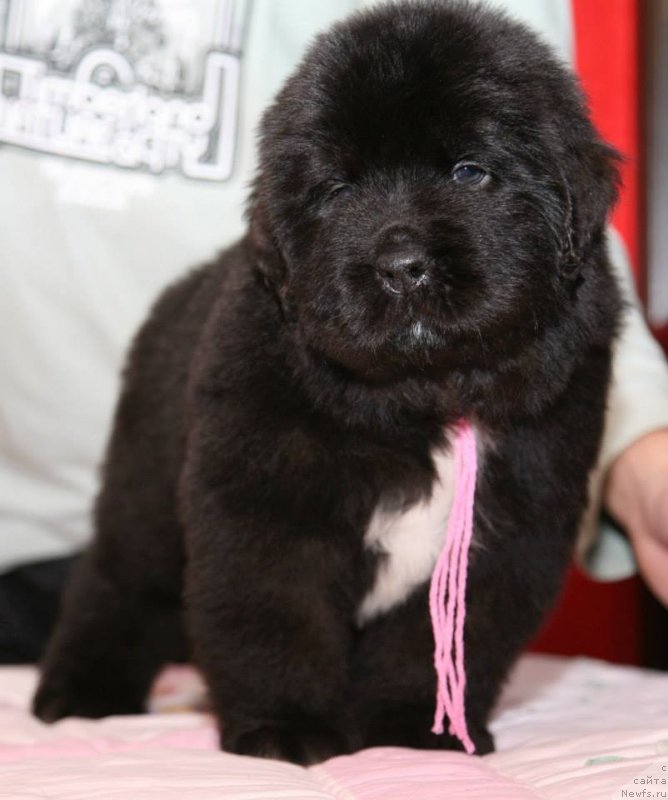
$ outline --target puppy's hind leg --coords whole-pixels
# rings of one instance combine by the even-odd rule
[[[156,672],[164,662],[185,655],[180,623],[180,610],[173,600],[150,591],[138,591],[106,573],[94,547],[78,563],[66,592],[60,621],[48,646],[42,665],[42,676],[33,703],[33,712],[44,721],[51,722],[66,716],[101,717],[112,714],[126,714],[142,712],[145,697]]]
[[[187,657],[182,621],[181,593],[183,562],[181,535],[175,513],[168,480],[147,480],[146,475],[156,477],[149,461],[149,448],[139,448],[117,427],[106,469],[105,482],[96,507],[97,535],[91,547],[76,566],[65,592],[59,620],[42,662],[42,677],[32,706],[36,715],[47,722],[71,715],[91,717],[140,711],[154,675],[165,662],[183,660]]]

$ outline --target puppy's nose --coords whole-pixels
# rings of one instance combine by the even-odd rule
[[[376,262],[376,270],[384,289],[395,294],[408,294],[414,291],[425,282],[427,275],[424,253],[420,247],[410,243],[403,243],[384,249],[378,256]]]

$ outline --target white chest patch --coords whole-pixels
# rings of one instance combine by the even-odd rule
[[[388,513],[377,509],[371,519],[364,538],[365,547],[373,551],[383,554],[378,566],[373,587],[363,599],[357,611],[357,622],[360,626],[405,600],[416,587],[430,578],[444,543],[448,519],[453,502],[455,477],[454,462],[451,453],[439,450],[432,455],[437,474],[430,498],[400,512]]]

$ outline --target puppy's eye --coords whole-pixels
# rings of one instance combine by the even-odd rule
[[[457,184],[470,186],[477,185],[483,185],[488,182],[490,177],[488,172],[483,168],[477,164],[470,162],[462,162],[456,165],[452,173],[452,178]]]
[[[333,182],[327,186],[326,196],[326,200],[342,197],[352,193],[352,186],[343,182]]]

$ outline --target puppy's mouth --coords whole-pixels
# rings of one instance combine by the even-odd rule
[[[399,350],[406,352],[412,352],[416,350],[421,350],[437,348],[443,345],[443,338],[429,322],[418,320],[407,322],[405,327],[397,331],[393,338]]]
[[[447,331],[457,314],[451,303],[450,287],[437,281],[432,270],[428,265],[409,266],[398,275],[392,275],[390,279],[380,271],[376,269],[376,287],[368,307],[367,323],[379,339],[384,340],[393,349],[403,354],[426,353],[446,346]]]
[[[468,356],[468,340],[474,338],[478,347],[479,338],[468,333],[480,299],[481,287],[475,276],[456,270],[452,259],[438,259],[423,249],[417,259],[412,248],[390,251],[391,257],[379,261],[350,259],[336,271],[329,272],[333,276],[326,286],[314,282],[311,286],[310,302],[301,307],[306,340],[321,354],[363,378],[377,379],[394,378],[455,365]]]
[[[452,290],[439,266],[424,260],[417,264],[407,256],[400,261],[396,260],[392,264],[370,265],[353,264],[348,268],[334,316],[336,327],[346,349],[358,347],[378,360],[389,359],[396,364],[402,361],[420,363],[427,362],[450,343],[449,331],[456,325],[462,311],[453,303]]]
[[[426,287],[421,290],[402,297],[388,297],[383,304],[383,298],[377,298],[378,302],[366,310],[360,309],[360,317],[347,329],[353,338],[350,344],[359,346],[361,351],[366,351],[372,361],[379,367],[383,364],[391,364],[394,370],[417,368],[422,369],[440,360],[451,348],[450,327],[444,318],[444,309],[428,296]]]

